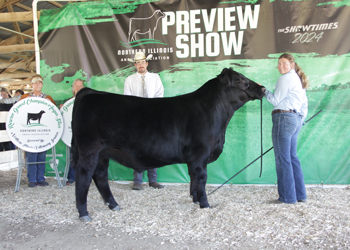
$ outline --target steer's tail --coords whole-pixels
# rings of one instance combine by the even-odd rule
[[[78,91],[78,92],[75,98],[73,110],[72,115],[72,122],[71,126],[72,130],[72,136],[70,153],[71,157],[71,161],[74,167],[77,163],[79,159],[79,153],[78,146],[76,142],[76,138],[75,135],[77,130],[78,132],[80,122],[79,121],[79,113],[81,113],[81,105],[82,107],[81,101],[83,97],[91,93],[96,93],[97,91],[91,89],[86,87]]]

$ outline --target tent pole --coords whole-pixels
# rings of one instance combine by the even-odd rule
[[[33,21],[34,35],[35,51],[36,73],[39,74],[40,74],[40,53],[38,39],[38,23],[37,8],[37,4],[39,0],[34,0],[32,4],[33,14]]]

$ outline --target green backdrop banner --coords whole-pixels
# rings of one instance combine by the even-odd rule
[[[309,78],[311,87],[306,91],[309,101],[309,113],[307,119],[320,110],[320,114],[303,127],[299,137],[298,151],[307,184],[350,184],[350,125],[350,35],[348,26],[350,22],[350,2],[345,0],[334,2],[318,0],[311,1],[253,0],[221,1],[180,0],[148,1],[110,1],[71,3],[60,9],[41,11],[39,31],[41,54],[41,73],[44,78],[43,92],[51,95],[59,104],[71,96],[71,85],[74,79],[79,78],[86,80],[86,86],[99,90],[123,94],[124,79],[135,72],[135,67],[126,59],[133,58],[137,50],[153,55],[148,70],[159,74],[165,89],[165,96],[175,96],[193,91],[220,73],[223,68],[230,67],[272,90],[279,76],[277,61],[280,54],[286,52],[292,53]],[[271,116],[272,105],[263,99],[262,104],[258,101],[249,102],[235,113],[227,129],[224,151],[217,161],[208,165],[208,183],[221,184],[261,155],[261,145],[265,151],[272,147],[271,132],[272,127]],[[272,184],[276,182],[276,177],[273,151],[271,151],[228,183],[251,184]],[[158,172],[160,182],[188,182],[187,166],[182,164],[161,167]],[[111,161],[108,176],[114,180],[133,180],[132,170]],[[60,141],[56,148],[59,153],[65,154],[65,145]],[[64,157],[59,159],[59,167],[62,172],[66,162]],[[261,163],[263,167],[263,173],[259,179]],[[263,134],[261,138],[261,118]],[[263,111],[260,116],[260,104]]]

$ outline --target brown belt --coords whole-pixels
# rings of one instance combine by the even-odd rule
[[[272,115],[276,114],[277,113],[296,113],[296,111],[295,110],[291,110],[290,108],[290,110],[286,110],[276,109],[277,110],[273,110],[271,114]]]

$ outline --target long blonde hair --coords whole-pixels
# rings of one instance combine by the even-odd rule
[[[289,60],[290,63],[294,63],[295,65],[295,70],[299,77],[301,81],[302,85],[303,88],[306,89],[309,87],[309,81],[307,77],[300,66],[296,63],[294,58],[291,54],[287,53],[283,53],[279,58],[279,59],[284,58],[288,60]]]

